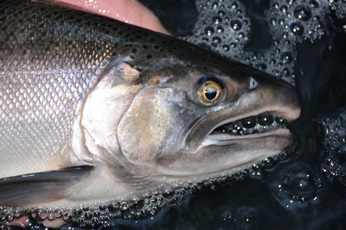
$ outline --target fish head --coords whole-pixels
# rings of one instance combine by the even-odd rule
[[[293,87],[266,74],[236,62],[221,59],[207,65],[201,62],[193,63],[186,63],[170,61],[170,65],[158,70],[142,71],[142,79],[146,79],[145,87],[139,90],[117,127],[117,137],[122,155],[125,160],[141,168],[141,174],[151,178],[186,178],[200,180],[216,177],[222,173],[231,174],[238,172],[268,157],[274,156],[282,152],[294,142],[294,138],[286,124],[298,118],[300,114],[299,100]]]

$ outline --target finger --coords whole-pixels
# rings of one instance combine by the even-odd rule
[[[41,2],[45,2],[53,4],[61,5],[80,10],[86,11],[92,13],[98,14],[141,27],[151,30],[167,34],[169,33],[161,24],[156,16],[146,7],[136,0],[38,0]]]

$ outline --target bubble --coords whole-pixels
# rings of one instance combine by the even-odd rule
[[[269,20],[271,25],[274,26],[278,23],[277,22],[276,18],[272,18]]]
[[[262,165],[263,169],[270,170],[274,167],[276,166],[279,161],[277,158],[269,157],[265,158],[261,163],[261,167]]]
[[[281,62],[284,64],[292,62],[293,58],[291,54],[292,53],[287,52],[283,52],[281,55]]]
[[[287,13],[288,7],[285,5],[283,5],[280,9],[283,13]]]
[[[287,123],[288,122],[284,119],[280,117],[276,117],[275,120],[275,122],[282,125],[286,125]]]
[[[238,36],[240,38],[245,38],[245,34],[241,32],[240,32]]]
[[[281,186],[291,198],[300,202],[304,202],[306,201],[313,200],[317,195],[320,188],[321,187],[319,178],[316,177],[311,171],[305,170],[298,171],[292,170],[294,171],[289,172],[285,178]]]
[[[84,214],[85,221],[86,220],[92,220],[93,215],[91,215],[93,214],[88,212]]]
[[[222,40],[220,39],[222,38],[215,36],[217,37],[213,37],[213,43],[216,44],[220,44]]]
[[[210,35],[214,34],[215,31],[214,30],[212,27],[206,27],[205,30],[205,34],[208,36],[212,36]]]
[[[221,10],[219,12],[218,10],[218,14],[221,18],[222,17],[226,14],[225,11]]]
[[[231,28],[236,31],[240,30],[242,27],[242,23],[238,20],[232,20],[230,24]]]
[[[62,211],[57,209],[58,210],[53,211],[55,212],[53,213],[55,218],[61,218],[62,216]]]
[[[226,45],[223,45],[223,50],[226,52],[230,51],[230,46]]]
[[[290,30],[294,33],[292,34],[298,35],[302,35],[304,31],[304,29],[303,25],[298,22],[295,22],[290,25]]]
[[[282,172],[281,180],[276,180],[273,184],[275,193],[273,193],[274,197],[281,205],[289,210],[294,212],[298,208],[305,208],[315,203],[319,202],[319,198],[322,190],[322,180],[311,170],[309,166],[301,163],[296,163],[288,168],[287,170]]]
[[[287,2],[290,6],[291,5],[296,1],[294,0],[287,0]]]
[[[129,205],[125,203],[121,204],[120,210],[121,209],[123,211],[125,211],[129,209]]]
[[[82,216],[80,215],[84,212],[80,209],[76,209],[75,211],[74,209],[73,215],[77,217]]]
[[[103,204],[102,203],[99,207],[99,210],[103,212],[107,210],[107,207]]]
[[[214,16],[212,19],[213,23],[217,25],[221,23],[222,21],[221,17],[217,16]]]
[[[64,221],[68,222],[72,220],[72,215],[68,213],[64,213],[63,217]]]
[[[282,72],[284,74],[282,75],[286,77],[290,76],[290,72],[291,73],[289,69],[288,68],[284,68]]]
[[[222,214],[221,213],[221,218],[225,221],[227,221],[235,223],[242,223],[248,225],[254,222],[255,222],[256,216],[256,210],[252,207],[240,206],[242,207],[240,207],[236,209],[232,209],[224,210]],[[240,225],[243,226],[245,225]]]
[[[279,26],[280,25],[284,25],[285,23],[285,19],[283,18],[279,18],[278,21]]]
[[[233,4],[232,2],[231,9],[232,10],[236,10],[234,9],[238,8],[238,3],[234,2]]]
[[[305,21],[309,20],[311,17],[311,11],[307,8],[304,6],[299,6],[295,8],[294,12],[294,16],[299,19]]]
[[[213,3],[212,6],[213,9],[215,9],[219,6],[218,5],[217,3]]]
[[[267,65],[263,63],[259,63],[255,65],[256,68],[260,70],[266,70],[267,66]]]
[[[118,212],[119,208],[120,208],[120,204],[118,202],[114,202],[108,205],[108,209],[111,213],[115,213]]]
[[[314,8],[320,7],[319,6],[318,1],[316,0],[310,0],[310,6]]]
[[[289,34],[286,32],[283,33],[283,37],[284,39],[288,38]]]
[[[255,116],[247,118],[243,120],[242,119],[242,123],[243,127],[248,128],[254,128],[256,126],[257,122],[257,121]]]
[[[263,126],[268,126],[272,124],[274,120],[274,117],[272,115],[268,114],[260,114],[258,117],[258,123]]]
[[[217,29],[217,33],[221,33],[224,32],[224,28],[220,26],[218,26]]]

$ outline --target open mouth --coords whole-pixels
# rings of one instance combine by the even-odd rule
[[[268,113],[262,113],[255,116],[248,117],[228,123],[222,125],[214,129],[209,135],[226,134],[236,136],[259,134],[277,129],[285,129],[287,124],[287,120],[277,115],[273,115]]]
[[[265,112],[257,115],[244,118],[221,125],[215,128],[207,137],[203,142],[202,146],[213,145],[225,145],[233,143],[233,141],[252,138],[259,138],[269,136],[290,136],[290,133],[286,126],[288,122],[287,120],[278,115],[274,115],[267,112]]]

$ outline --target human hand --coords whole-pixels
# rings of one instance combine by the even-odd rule
[[[37,1],[55,4],[92,13],[101,15],[141,27],[151,30],[167,34],[169,33],[161,24],[156,16],[146,7],[136,0],[39,0]]]

